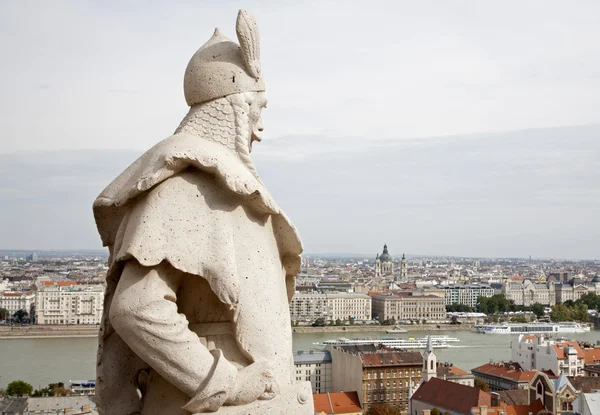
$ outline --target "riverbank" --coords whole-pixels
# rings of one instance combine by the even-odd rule
[[[0,326],[0,339],[28,339],[51,338],[62,338],[66,337],[73,338],[91,338],[98,337],[99,326],[95,325],[88,326],[84,325],[71,325],[67,326],[57,325],[31,325],[29,326]]]
[[[65,337],[74,338],[98,337],[99,326],[71,325],[67,326],[55,325],[31,325],[29,326],[0,326],[0,339],[28,339],[47,338],[63,338]],[[353,333],[382,332],[393,329],[395,326],[367,325],[350,325],[348,326],[326,326],[322,327],[300,326],[292,328],[294,333]],[[427,324],[423,325],[407,325],[399,326],[407,331],[407,333],[419,331],[419,332],[446,331],[468,331],[472,328],[472,324],[446,325]]]
[[[346,326],[325,326],[321,327],[301,326],[292,327],[294,333],[351,333],[374,332],[384,332],[393,329],[395,326],[367,325],[350,325]],[[406,325],[398,326],[407,331],[407,333],[419,331],[419,332],[440,331],[470,331],[472,327],[472,324],[461,324],[453,325],[449,324],[445,325],[426,324],[424,325]]]

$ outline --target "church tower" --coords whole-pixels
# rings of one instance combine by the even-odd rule
[[[378,277],[389,276],[393,275],[394,266],[393,265],[392,258],[388,251],[387,244],[385,243],[382,255],[377,255],[375,263],[375,276]]]
[[[401,261],[400,277],[402,280],[406,280],[407,276],[407,261],[405,255],[403,254]]]
[[[427,346],[423,354],[423,365],[424,365],[422,373],[423,373],[423,381],[425,382],[435,377],[437,373],[437,359],[432,346],[431,339],[431,335],[428,335]]]

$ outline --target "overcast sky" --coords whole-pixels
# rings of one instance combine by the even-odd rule
[[[0,190],[0,207],[13,206],[1,216],[17,223],[29,223],[24,208],[32,209],[14,193],[26,192],[17,176],[32,151],[35,158],[64,160],[60,179],[88,190],[92,199],[111,178],[108,174],[93,177],[78,170],[86,167],[72,158],[75,152],[64,158],[40,151],[75,150],[121,150],[122,163],[110,168],[110,174],[117,174],[143,150],[171,134],[187,110],[182,89],[183,74],[189,58],[211,35],[217,25],[234,40],[237,9],[242,6],[256,15],[261,35],[262,64],[268,87],[269,107],[264,113],[267,141],[293,136],[290,145],[271,146],[268,154],[294,159],[305,138],[317,154],[333,155],[332,148],[351,138],[355,149],[377,149],[376,143],[387,140],[402,154],[400,142],[437,141],[431,137],[463,136],[483,140],[504,137],[488,133],[543,128],[600,124],[600,3],[595,1],[487,1],[335,2],[322,0],[313,2],[243,2],[215,1],[165,2],[5,1],[0,3],[0,91],[0,154],[5,162]],[[383,229],[367,243],[356,233],[354,244],[347,245],[347,237],[317,238],[321,226],[309,212],[289,206],[309,237],[308,252],[373,251],[374,240],[392,240]],[[96,248],[87,235],[60,240],[39,228],[0,233],[0,248]],[[527,249],[495,249],[494,230],[506,229],[502,222],[511,219],[498,215],[499,226],[488,230],[486,246],[465,236],[455,253],[467,255],[511,255]],[[418,252],[410,246],[411,238],[418,238],[419,229],[410,227],[403,251],[433,254],[450,253],[451,235],[439,234],[441,246],[418,245]],[[566,257],[581,257],[590,239],[600,234],[596,223],[581,228],[582,243],[570,246]],[[588,154],[587,168],[598,168],[598,148],[588,136],[600,139],[597,128],[587,131],[582,154]],[[540,242],[539,256],[565,252],[557,247],[544,249],[548,226],[541,225],[527,230]],[[78,213],[77,222],[86,229],[81,235],[94,233],[89,210],[78,212],[70,204],[64,225]],[[579,210],[598,214],[598,195],[576,199]],[[447,154],[428,147],[427,151],[440,159],[429,160],[434,168],[447,162],[457,147],[446,146]],[[424,204],[414,214],[447,214],[443,221],[466,225],[459,216],[428,210]],[[365,221],[382,207],[362,200],[363,218],[340,218]],[[395,187],[386,189],[396,206],[403,206],[405,189]],[[39,168],[35,188],[39,195],[53,193],[38,187],[47,181],[49,172]],[[568,169],[577,167],[577,157],[572,164],[561,164],[566,177],[574,177]],[[554,220],[581,212],[566,209]],[[276,196],[284,200],[291,198],[283,187]],[[330,191],[325,169],[322,192]],[[28,215],[41,215],[44,203],[39,199],[40,211],[28,211]],[[360,179],[353,176],[351,165],[346,165],[350,181]],[[541,130],[561,133],[582,131],[559,129]],[[545,146],[544,139],[535,134],[536,145]],[[560,184],[563,188],[578,187],[577,182]],[[460,177],[470,189],[468,174]],[[561,201],[574,195],[560,192]],[[387,218],[400,227],[399,217]],[[539,164],[549,151],[539,152]],[[265,174],[286,174],[265,169]],[[527,157],[536,158],[535,148]],[[356,182],[361,189],[369,184]]]

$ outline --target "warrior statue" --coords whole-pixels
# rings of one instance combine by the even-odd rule
[[[238,15],[236,29],[239,45],[227,38],[217,29],[211,39],[196,52],[187,66],[184,81],[185,98],[191,108],[173,135],[154,146],[130,166],[103,191],[94,203],[94,214],[100,235],[110,254],[104,312],[99,341],[96,390],[100,415],[178,415],[214,412],[221,414],[313,414],[310,382],[294,382],[289,304],[299,268],[302,245],[295,228],[274,201],[259,178],[250,157],[253,142],[262,140],[261,110],[266,106],[265,85],[261,69],[258,31],[254,17],[241,10]]]

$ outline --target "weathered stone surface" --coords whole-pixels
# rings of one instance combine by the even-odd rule
[[[313,414],[310,382],[294,382],[292,339],[288,303],[293,293],[302,245],[295,228],[274,201],[258,177],[250,156],[253,141],[260,141],[262,134],[261,112],[267,103],[260,64],[258,29],[252,16],[240,10],[237,23],[239,46],[218,32],[194,55],[186,71],[184,87],[186,98],[191,108],[174,135],[158,143],[130,166],[103,191],[94,203],[94,215],[103,243],[111,250],[103,321],[100,332],[97,377],[98,408],[101,415],[155,415],[215,412],[225,414]]]

